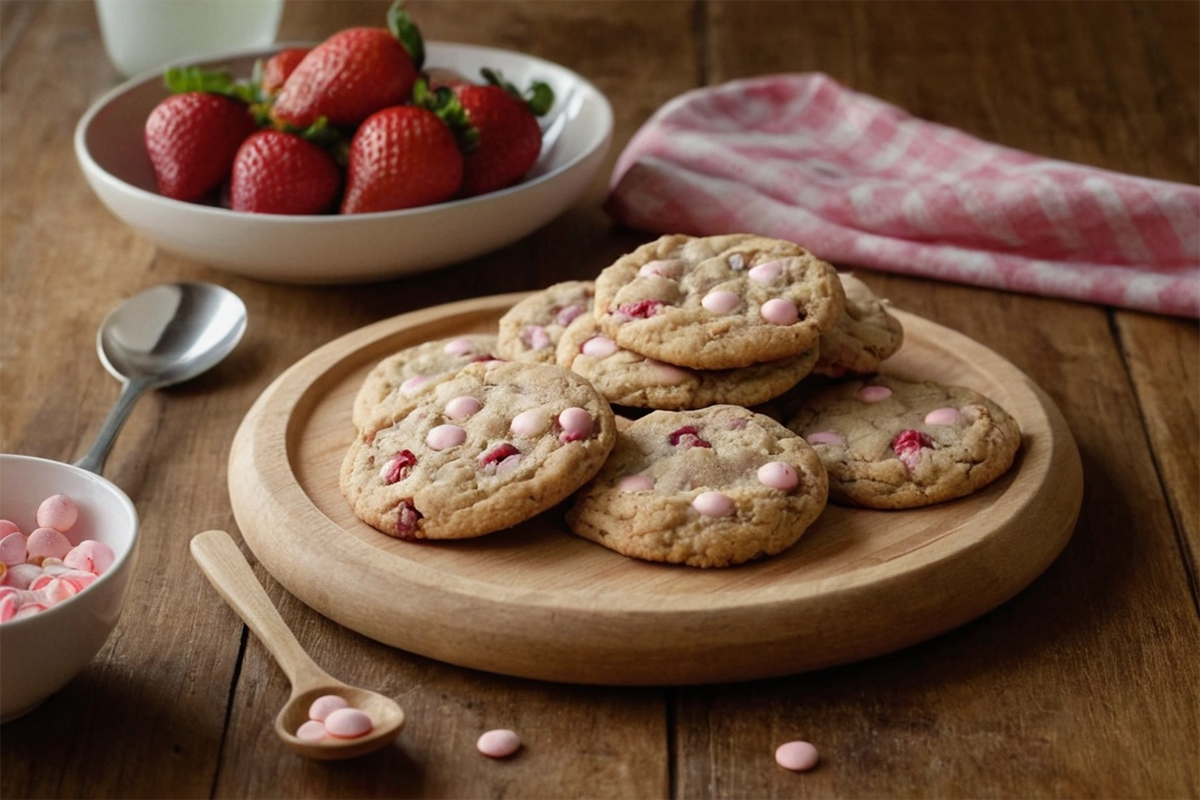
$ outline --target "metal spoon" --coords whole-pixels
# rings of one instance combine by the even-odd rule
[[[138,398],[147,390],[161,388],[194,378],[218,363],[237,345],[246,327],[246,309],[239,297],[223,287],[205,283],[183,282],[153,287],[127,299],[106,316],[97,334],[97,347],[101,361],[109,372],[124,384],[121,394],[91,448],[75,465],[100,475],[112,445]]]
[[[191,541],[190,548],[194,560],[225,601],[234,609],[277,661],[292,686],[291,696],[274,721],[275,732],[282,741],[302,756],[318,759],[344,759],[360,756],[382,748],[394,740],[405,723],[405,714],[397,702],[381,694],[346,684],[333,678],[313,662],[281,618],[238,547],[225,531],[211,530],[196,535]],[[301,741],[294,733],[308,718],[309,707],[316,698],[330,694],[342,696],[353,707],[368,713],[373,723],[373,731],[356,739],[335,739],[330,737],[318,742]]]

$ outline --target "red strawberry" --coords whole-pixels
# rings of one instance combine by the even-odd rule
[[[433,112],[414,106],[394,106],[371,115],[357,130],[350,145],[346,189],[341,208],[342,213],[364,213],[409,208],[441,202],[452,198],[458,190],[463,176],[463,158],[451,129]]]
[[[279,52],[264,62],[260,85],[264,94],[271,95],[278,93],[287,79],[306,55],[310,52],[310,48],[289,48]]]
[[[160,192],[163,196],[184,201],[198,201],[218,186],[228,177],[236,152],[241,144],[257,127],[246,104],[226,96],[202,92],[186,92],[168,97],[157,105],[146,120],[144,131],[145,143]]]
[[[291,133],[267,129],[257,132],[248,138],[238,150],[233,164],[230,191],[230,205],[233,210],[255,213],[294,214],[320,214],[333,209],[341,183],[341,173],[332,155],[317,145]]]
[[[397,4],[388,13],[389,30],[378,28],[350,28],[333,35],[310,51],[286,80],[275,101],[271,113],[276,122],[306,129],[324,115],[332,126],[354,127],[376,111],[408,101],[424,58],[423,43],[419,30]]]
[[[451,85],[471,127],[477,131],[477,140],[469,147],[465,158],[463,195],[473,196],[508,187],[520,181],[532,167],[540,154],[542,142],[541,131],[536,117],[548,110],[553,101],[553,93],[545,83],[534,84],[530,101],[521,97],[515,88],[503,81],[497,74],[485,69],[484,74],[492,83],[485,85],[461,83]]]

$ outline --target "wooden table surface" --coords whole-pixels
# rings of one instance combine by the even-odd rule
[[[281,746],[270,726],[289,689],[284,676],[197,570],[187,550],[192,534],[215,527],[237,534],[225,483],[233,433],[255,399],[288,365],[341,334],[397,314],[444,302],[592,277],[611,260],[653,236],[615,226],[600,210],[612,162],[639,125],[666,100],[694,87],[757,74],[815,70],[934,121],[1041,155],[1167,180],[1197,182],[1200,27],[1196,2],[548,2],[410,2],[426,37],[521,50],[563,64],[596,82],[616,109],[614,144],[604,168],[574,207],[543,229],[498,252],[438,271],[381,284],[324,288],[267,284],[221,272],[157,249],[112,216],[89,191],[72,154],[72,128],[93,100],[121,80],[105,57],[92,4],[78,0],[0,1],[0,242],[2,285],[0,451],[74,461],[92,440],[119,391],[94,354],[95,329],[113,304],[158,282],[195,279],[224,284],[246,300],[250,329],[232,357],[198,380],[142,398],[108,461],[106,475],[133,498],[143,521],[141,559],[120,624],[88,669],[42,707],[0,730],[0,795],[7,798],[595,797],[1197,797],[1200,793],[1200,623],[1197,604],[1200,503],[1198,428],[1200,349],[1195,321],[863,271],[858,274],[897,306],[962,332],[1006,357],[1044,389],[1063,412],[1082,455],[1085,485],[1080,521],[1063,553],[1040,578],[1001,607],[937,639],[868,661],[780,679],[686,688],[611,688],[550,684],[471,671],[385,647],[321,617],[286,592],[260,565],[254,570],[305,647],[334,675],[398,697],[410,720],[393,748],[351,763],[308,763]],[[352,24],[379,24],[389,3],[288,1],[279,39],[316,39]],[[807,775],[785,772],[772,761],[776,745],[800,737],[818,745],[823,762]],[[519,730],[526,746],[514,759],[493,762],[474,752],[477,735],[497,726]]]

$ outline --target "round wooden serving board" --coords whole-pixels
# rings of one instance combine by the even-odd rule
[[[393,540],[355,519],[339,490],[338,470],[355,431],[350,419],[353,399],[368,369],[395,351],[428,340],[472,332],[494,332],[498,319],[522,293],[464,301],[398,316],[352,332],[314,351],[276,379],[250,409],[232,444],[228,484],[235,517],[252,552],[283,586],[318,612],[377,641],[450,663],[515,676],[574,683],[663,685],[743,680],[801,672],[878,655],[945,632],[997,606],[1025,587],[1052,562],[1072,533],[1082,498],[1082,471],[1076,446],[1060,413],[1049,398],[1012,364],[975,341],[917,316],[895,310],[906,330],[905,347],[884,366],[892,374],[969,386],[993,398],[1017,418],[1024,435],[1015,467],[982,493],[932,507],[905,511],[873,511],[829,506],[793,548],[774,558],[733,568],[705,570],[635,561],[572,535],[557,509],[512,529],[471,540],[428,543]]]

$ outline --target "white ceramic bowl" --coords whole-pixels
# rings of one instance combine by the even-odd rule
[[[512,243],[554,219],[579,197],[600,167],[611,143],[613,116],[608,100],[589,82],[572,71],[542,59],[503,50],[468,45],[428,42],[426,66],[454,70],[476,80],[483,65],[497,68],[512,83],[524,89],[532,80],[543,80],[555,90],[555,104],[542,121],[544,140],[540,159],[522,184],[487,195],[414,209],[357,215],[296,216],[249,214],[160,197],[143,141],[143,125],[152,108],[167,95],[159,72],[137,77],[101,97],[78,122],[74,141],[77,158],[92,189],[115,215],[164,249],[230,272],[265,280],[299,283],[347,283],[386,279],[467,260]],[[227,66],[235,76],[248,76],[255,60],[292,44],[282,43],[265,50],[245,51],[186,61],[212,68]]]
[[[120,616],[135,563],[139,526],[136,510],[124,492],[104,478],[72,465],[33,457],[0,454],[0,517],[14,521],[25,534],[34,530],[37,506],[46,498],[59,493],[70,495],[79,508],[79,519],[66,535],[73,545],[88,537],[110,545],[117,557],[111,567],[80,593],[33,615],[0,624],[0,723],[25,714],[63,687],[87,665],[104,644]]]

